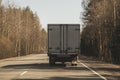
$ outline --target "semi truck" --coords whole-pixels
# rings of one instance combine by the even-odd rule
[[[54,65],[56,61],[57,62],[61,62],[63,63],[67,62],[71,62],[72,65],[77,65],[77,57],[80,52],[80,24],[48,24],[48,53],[47,53],[49,57],[49,63],[50,65]]]

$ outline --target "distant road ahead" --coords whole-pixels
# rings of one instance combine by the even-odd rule
[[[80,60],[78,64],[78,66],[71,66],[70,63],[66,63],[66,65],[61,65],[63,64],[58,63],[54,66],[49,66],[48,62],[48,58],[46,54],[34,54],[30,55],[21,57],[12,58],[1,60],[0,61],[0,80],[119,80],[120,76],[120,67],[117,65],[107,64],[102,63],[102,62],[87,60]],[[111,65],[114,67],[109,68]],[[112,70],[113,68],[113,72]]]

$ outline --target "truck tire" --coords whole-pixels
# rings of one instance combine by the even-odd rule
[[[49,65],[55,65],[55,63],[54,58],[50,56],[49,59]]]

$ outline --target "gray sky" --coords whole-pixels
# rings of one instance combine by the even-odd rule
[[[38,15],[40,19],[41,24],[43,28],[47,29],[47,24],[52,23],[79,23],[80,25],[81,21],[80,19],[82,10],[81,4],[82,0],[11,0],[9,1],[14,1],[15,5],[23,7],[29,6],[30,7],[32,11],[37,12]],[[2,0],[5,1],[7,0]]]

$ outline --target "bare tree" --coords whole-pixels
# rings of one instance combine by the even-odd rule
[[[29,7],[23,8],[25,9],[17,8],[12,4],[9,4],[8,8],[3,5],[1,5],[1,1],[3,0],[0,0],[0,52],[1,50],[0,54],[0,58],[4,58],[8,57],[17,56],[26,55],[32,53],[38,53],[45,52],[46,48],[45,50],[46,46],[47,46],[45,41],[46,41],[47,32],[43,29],[40,27],[42,27],[40,23],[40,21],[37,14],[32,11],[31,11]]]

